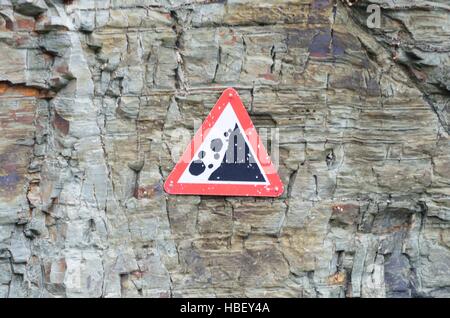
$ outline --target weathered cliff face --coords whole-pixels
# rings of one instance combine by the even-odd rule
[[[450,297],[450,149],[449,144],[450,36],[449,1],[359,1],[353,6],[334,0],[149,0],[72,0],[0,0],[0,297],[141,297],[220,296],[324,297]],[[236,87],[257,128],[279,128],[279,171],[287,191],[278,199],[226,197],[168,196],[161,186],[177,160],[173,135],[190,137],[195,121],[202,121],[226,86]],[[381,4],[381,29],[367,29],[367,4]]]

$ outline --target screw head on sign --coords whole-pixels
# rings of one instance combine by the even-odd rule
[[[232,93],[229,93],[229,96],[230,98],[234,96],[233,95]]]

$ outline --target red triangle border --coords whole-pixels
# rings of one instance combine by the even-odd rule
[[[233,88],[229,88],[224,91],[196,134],[168,177],[164,185],[165,191],[170,194],[191,195],[237,196],[280,197],[284,190],[283,184],[270,159],[252,122],[250,117],[241,100],[237,92]],[[228,103],[230,103],[243,129],[249,143],[257,157],[268,180],[268,184],[261,185],[251,184],[201,183],[177,183],[183,173],[188,167],[189,164],[208,133],[210,128],[215,124]],[[269,158],[268,162],[263,165],[262,157]],[[257,138],[249,138],[249,134],[256,134]],[[259,151],[255,151],[259,145]]]

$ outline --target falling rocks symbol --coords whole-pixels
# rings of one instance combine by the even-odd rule
[[[165,191],[170,194],[181,194],[237,196],[255,196],[278,197],[283,193],[283,185],[240,98],[237,92],[231,88],[227,88],[223,93],[197,132],[164,184]]]

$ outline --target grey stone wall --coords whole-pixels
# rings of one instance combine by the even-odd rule
[[[449,1],[358,1],[350,7],[346,1],[322,0],[100,0],[0,0],[0,297],[179,297],[183,296],[328,297],[450,297],[450,153],[449,140],[450,40]],[[278,199],[261,198],[170,196],[164,193],[162,184],[174,165],[172,132],[187,136],[193,134],[194,122],[203,120],[225,87],[236,87],[257,128],[279,128],[280,175],[287,191]],[[381,5],[381,29],[368,29],[366,8],[369,3]]]

